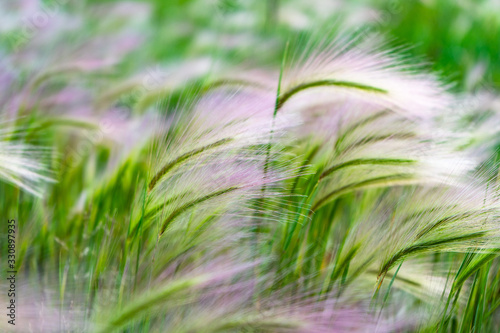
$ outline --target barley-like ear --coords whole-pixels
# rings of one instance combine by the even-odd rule
[[[330,42],[311,43],[306,51],[299,51],[290,65],[284,76],[284,84],[281,97],[281,106],[292,104],[294,99],[305,93],[315,97],[311,106],[324,104],[341,96],[359,99],[402,113],[411,118],[429,118],[449,107],[452,100],[449,94],[445,91],[444,86],[435,76],[425,73],[423,66],[411,64],[400,55],[400,51],[391,51],[380,37],[374,34],[362,32],[358,34],[340,33]]]
[[[308,160],[316,174],[308,181],[316,184],[311,199],[311,214],[344,194],[368,188],[415,184],[437,184],[454,182],[474,166],[473,160],[454,151],[446,133],[435,133],[430,123],[408,118],[389,109],[381,108],[374,104],[350,100],[346,98],[339,98],[335,103],[309,108],[303,107],[304,122],[297,134],[303,136],[304,145],[313,140],[316,151]],[[440,142],[439,146],[433,142]]]
[[[353,222],[353,229],[345,236],[346,240],[340,252],[336,254],[335,265],[329,267],[327,284],[332,285],[341,281],[344,286],[351,285],[367,272],[375,272],[378,279],[377,291],[389,274],[392,278],[396,269],[404,262],[413,258],[422,258],[425,254],[457,252],[483,252],[488,253],[496,248],[499,230],[495,222],[500,212],[496,196],[492,194],[485,195],[485,188],[481,186],[467,186],[457,184],[453,187],[442,185],[438,187],[418,187],[410,191],[398,191],[402,205],[398,205],[395,211],[391,208],[394,204],[391,195],[366,208],[365,216]],[[460,275],[464,278],[470,274],[470,270],[464,269]],[[451,280],[447,285],[448,294],[452,284]]]
[[[248,212],[248,203],[259,196],[263,185],[271,186],[290,176],[294,170],[286,170],[275,159],[280,149],[269,152],[265,148],[272,142],[276,143],[284,131],[296,123],[287,115],[279,116],[273,123],[272,100],[269,95],[257,94],[245,91],[235,91],[229,92],[224,89],[205,96],[196,104],[192,115],[182,117],[176,122],[172,123],[165,143],[159,142],[160,147],[157,151],[162,152],[162,156],[152,157],[157,170],[148,179],[148,197],[145,215],[146,219],[161,218],[160,236],[178,218],[187,212],[202,211],[206,209],[217,211],[219,215],[236,205]],[[274,163],[264,172],[265,163]],[[269,194],[270,200],[275,194]],[[274,135],[270,137],[272,128]]]
[[[285,66],[280,92],[275,107],[276,114],[299,114],[304,122],[294,133],[304,145],[315,151],[312,156],[309,151],[297,150],[298,154],[311,155],[308,160],[317,174],[307,182],[317,184],[309,195],[310,214],[345,194],[367,188],[415,184],[448,182],[472,168],[474,163],[466,157],[456,153],[449,141],[450,134],[437,130],[431,117],[447,110],[453,100],[437,78],[422,71],[421,67],[407,63],[397,52],[384,50],[383,44],[377,36],[367,35],[340,34],[333,42],[309,46],[292,57],[292,61]],[[275,90],[271,76],[255,75],[254,80],[238,77],[222,80],[218,84],[243,86],[245,90],[271,94]]]
[[[391,50],[379,35],[362,31],[356,34],[344,32],[331,39],[323,38],[318,42],[311,38],[309,44],[292,51],[291,60],[285,67],[280,96],[278,96],[278,112],[301,104],[300,100],[307,101],[307,107],[313,107],[328,104],[342,97],[366,102],[401,113],[410,118],[428,119],[448,109],[453,101],[452,96],[446,91],[447,87],[435,76],[428,73],[423,65],[411,63],[401,54],[401,50]],[[227,76],[218,84],[235,84],[265,90],[275,89],[276,83],[272,75],[239,75],[233,75],[233,79]]]
[[[452,269],[447,268],[451,263],[445,261],[437,263],[432,263],[430,258],[425,257],[420,259],[406,261],[388,271],[383,282],[378,289],[379,302],[387,302],[390,293],[393,293],[399,290],[420,300],[435,308],[442,310],[441,306],[443,301],[451,294],[453,282],[451,278],[456,272]],[[358,291],[361,287],[373,290],[373,282],[377,277],[379,273],[376,269],[368,269],[355,284]],[[467,286],[465,286],[463,291],[467,291]],[[463,297],[458,301],[464,301]]]
[[[1,129],[0,130],[0,177],[3,181],[14,185],[27,192],[39,197],[43,195],[45,184],[55,181],[50,176],[50,171],[46,161],[50,158],[51,152],[49,148],[37,147],[27,144],[20,140],[16,139],[12,139],[13,134],[22,134],[22,131],[11,130],[8,122],[0,122]]]
[[[482,252],[495,245],[495,240],[500,233],[495,221],[499,213],[499,206],[495,195],[485,195],[486,190],[479,188],[459,188],[457,189],[433,189],[432,192],[426,191],[420,191],[410,205],[401,209],[402,216],[394,220],[400,229],[394,234],[397,238],[390,237],[392,244],[389,248],[380,268],[380,274],[384,274],[387,270],[408,257],[423,253],[443,251],[457,252],[476,251]]]

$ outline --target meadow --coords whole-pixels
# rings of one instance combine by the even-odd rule
[[[219,0],[125,1],[24,0],[0,3],[0,274],[0,332],[214,332],[498,332],[500,328],[500,96],[500,7],[497,1],[268,0],[264,1]]]

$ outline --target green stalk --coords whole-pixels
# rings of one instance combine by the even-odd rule
[[[332,86],[349,88],[361,90],[376,93],[381,93],[386,94],[389,92],[383,89],[362,84],[354,82],[333,80],[320,80],[316,81],[313,81],[300,84],[292,88],[283,94],[283,96],[279,99],[279,103],[277,105],[276,110],[280,109],[289,99],[298,93],[302,91],[310,88]]]
[[[184,154],[183,154],[172,161],[168,163],[159,171],[155,175],[150,182],[148,186],[149,193],[156,185],[160,179],[176,166],[192,157],[200,154],[208,150],[216,148],[225,144],[233,140],[232,138],[225,138],[215,142],[193,150]]]
[[[387,184],[398,183],[406,183],[410,182],[414,180],[414,174],[399,174],[384,176],[366,180],[361,182],[356,183],[352,183],[335,190],[329,193],[319,200],[311,209],[310,215],[331,200],[343,194],[360,188],[372,186],[382,186]]]
[[[352,166],[369,165],[393,165],[410,164],[414,164],[418,161],[409,159],[402,159],[380,158],[359,158],[361,159],[356,159],[337,164],[329,168],[322,173],[320,177],[320,180],[341,169]]]
[[[203,197],[194,200],[178,208],[167,217],[164,221],[160,230],[159,235],[160,237],[164,233],[169,224],[178,216],[187,210],[196,205],[204,202],[211,199],[231,192],[242,188],[238,186],[234,186],[228,188],[211,193]]]

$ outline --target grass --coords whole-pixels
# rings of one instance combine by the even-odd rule
[[[203,10],[204,1],[146,2],[125,5],[119,2],[96,8],[92,1],[64,6],[26,44],[12,45],[9,37],[0,42],[4,60],[0,64],[0,208],[3,219],[16,219],[17,320],[15,329],[4,318],[0,323],[1,331],[80,332],[476,332],[499,330],[500,282],[499,268],[498,133],[499,113],[495,88],[495,62],[486,63],[491,74],[480,84],[472,79],[474,66],[495,53],[489,36],[448,35],[440,25],[434,39],[424,18],[441,16],[445,8],[462,15],[465,4],[421,2],[392,7],[380,1],[361,1],[341,7],[338,26],[313,33],[314,27],[297,28],[300,19],[286,20],[296,9],[317,26],[335,16],[321,16],[322,7],[291,0],[260,5],[229,0]],[[375,30],[421,44],[411,52],[390,48],[373,29],[349,33],[348,21],[366,7],[386,14]],[[408,56],[413,52],[430,55],[437,40],[445,40],[449,48],[432,57],[438,69],[458,74],[455,88]],[[490,50],[485,54],[470,50],[458,58],[449,53],[462,41]],[[493,16],[481,10],[493,4],[486,1],[464,21],[477,22]],[[7,261],[7,225],[2,223],[0,242],[2,266]],[[154,86],[148,86],[151,70],[157,63],[160,74]],[[23,32],[24,24],[17,21],[2,36]],[[13,4],[13,16],[31,15],[29,10]],[[6,292],[1,292],[0,303],[9,302]],[[76,23],[74,30],[64,28],[69,21]]]

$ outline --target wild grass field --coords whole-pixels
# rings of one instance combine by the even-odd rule
[[[263,0],[152,0],[148,1],[0,0],[0,277],[0,332],[171,332],[176,333],[255,332],[499,332],[500,328],[500,80],[500,6],[497,1],[379,0]]]

